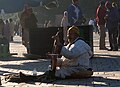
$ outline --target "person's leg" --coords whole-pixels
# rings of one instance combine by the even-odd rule
[[[11,41],[13,41],[13,36],[11,36]]]
[[[30,53],[29,44],[29,31],[26,29],[24,29],[24,34],[23,32],[24,37],[23,40],[24,38],[24,46],[26,47],[27,51],[27,53]]]
[[[25,45],[25,29],[23,27],[21,30],[22,41],[22,45],[26,46]]]
[[[55,77],[63,79],[70,78],[83,78],[86,77],[84,78],[90,77],[93,73],[92,69],[90,69],[90,70],[81,66],[67,66],[63,67],[59,68],[61,69],[56,70]]]
[[[109,27],[108,31],[109,39],[110,48],[109,51],[112,51],[113,49],[113,43],[112,45],[113,41],[112,43],[113,33],[112,31]]]
[[[118,51],[118,45],[117,41],[118,33],[118,28],[116,26],[113,31],[113,48],[114,46],[113,51]]]
[[[71,74],[72,75],[66,78],[68,78],[72,79],[70,78],[74,79],[72,78],[78,79],[85,78],[89,78],[93,75],[93,71],[89,70],[83,70],[85,71],[81,71]]]
[[[60,66],[61,65],[61,59],[57,59],[57,61],[56,60],[54,61],[54,59],[53,58],[51,64],[52,67],[51,67],[51,70],[48,70],[45,73],[41,75],[33,76],[33,75],[26,75],[26,74],[24,74],[22,72],[20,72],[20,79],[21,79],[21,81],[25,82],[24,81],[41,81],[41,82],[51,82],[54,81],[57,78],[55,77],[55,73],[56,71],[55,70],[57,70],[55,69],[56,68],[56,66]],[[56,63],[57,62],[57,63]]]
[[[119,25],[118,30],[118,45],[120,48],[120,22],[119,24],[118,27]]]
[[[100,50],[106,50],[105,43],[105,37],[106,35],[105,30],[105,26],[103,25],[99,25],[100,35],[100,43],[99,41]]]

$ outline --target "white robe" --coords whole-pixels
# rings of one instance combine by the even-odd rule
[[[75,43],[71,44],[69,48],[68,45],[69,47],[69,43],[67,46],[62,47],[61,53],[63,56],[57,61],[60,62],[61,60],[61,67],[56,70],[55,76],[59,77],[64,78],[67,76],[69,76],[73,73],[78,72],[82,70],[87,70],[88,67],[89,69],[89,58],[91,58],[92,54],[91,47],[86,43],[82,40],[79,40],[75,41]]]

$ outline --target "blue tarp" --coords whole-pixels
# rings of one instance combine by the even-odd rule
[[[0,0],[0,10],[3,9],[4,9],[5,13],[12,13],[20,11],[24,10],[23,9],[25,4],[27,4],[32,7],[36,7],[40,5],[40,0],[39,1],[31,0]]]

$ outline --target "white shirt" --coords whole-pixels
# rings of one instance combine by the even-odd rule
[[[62,47],[61,54],[64,55],[60,58],[63,59],[63,64],[66,64],[72,66],[80,64],[79,65],[90,67],[89,66],[89,58],[91,58],[92,54],[91,47],[86,43],[82,40],[78,40],[68,48],[69,44],[65,47]]]

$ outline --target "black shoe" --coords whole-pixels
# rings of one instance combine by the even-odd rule
[[[89,71],[93,71],[93,69],[91,68],[86,69]]]
[[[104,48],[100,48],[100,50],[108,50],[106,47]]]
[[[37,77],[38,76],[27,75],[22,73],[22,72],[18,73],[20,74],[20,80],[21,82],[25,82],[36,81]]]
[[[28,77],[29,76],[27,76],[21,72],[19,73],[20,75],[20,81],[22,82],[27,81]]]
[[[108,51],[113,51],[113,49],[108,49]]]
[[[113,49],[113,51],[118,51],[118,49]]]
[[[40,77],[39,76],[37,80],[44,83],[50,83],[56,80],[55,76],[53,71],[49,70],[50,71],[47,71],[42,75]]]

